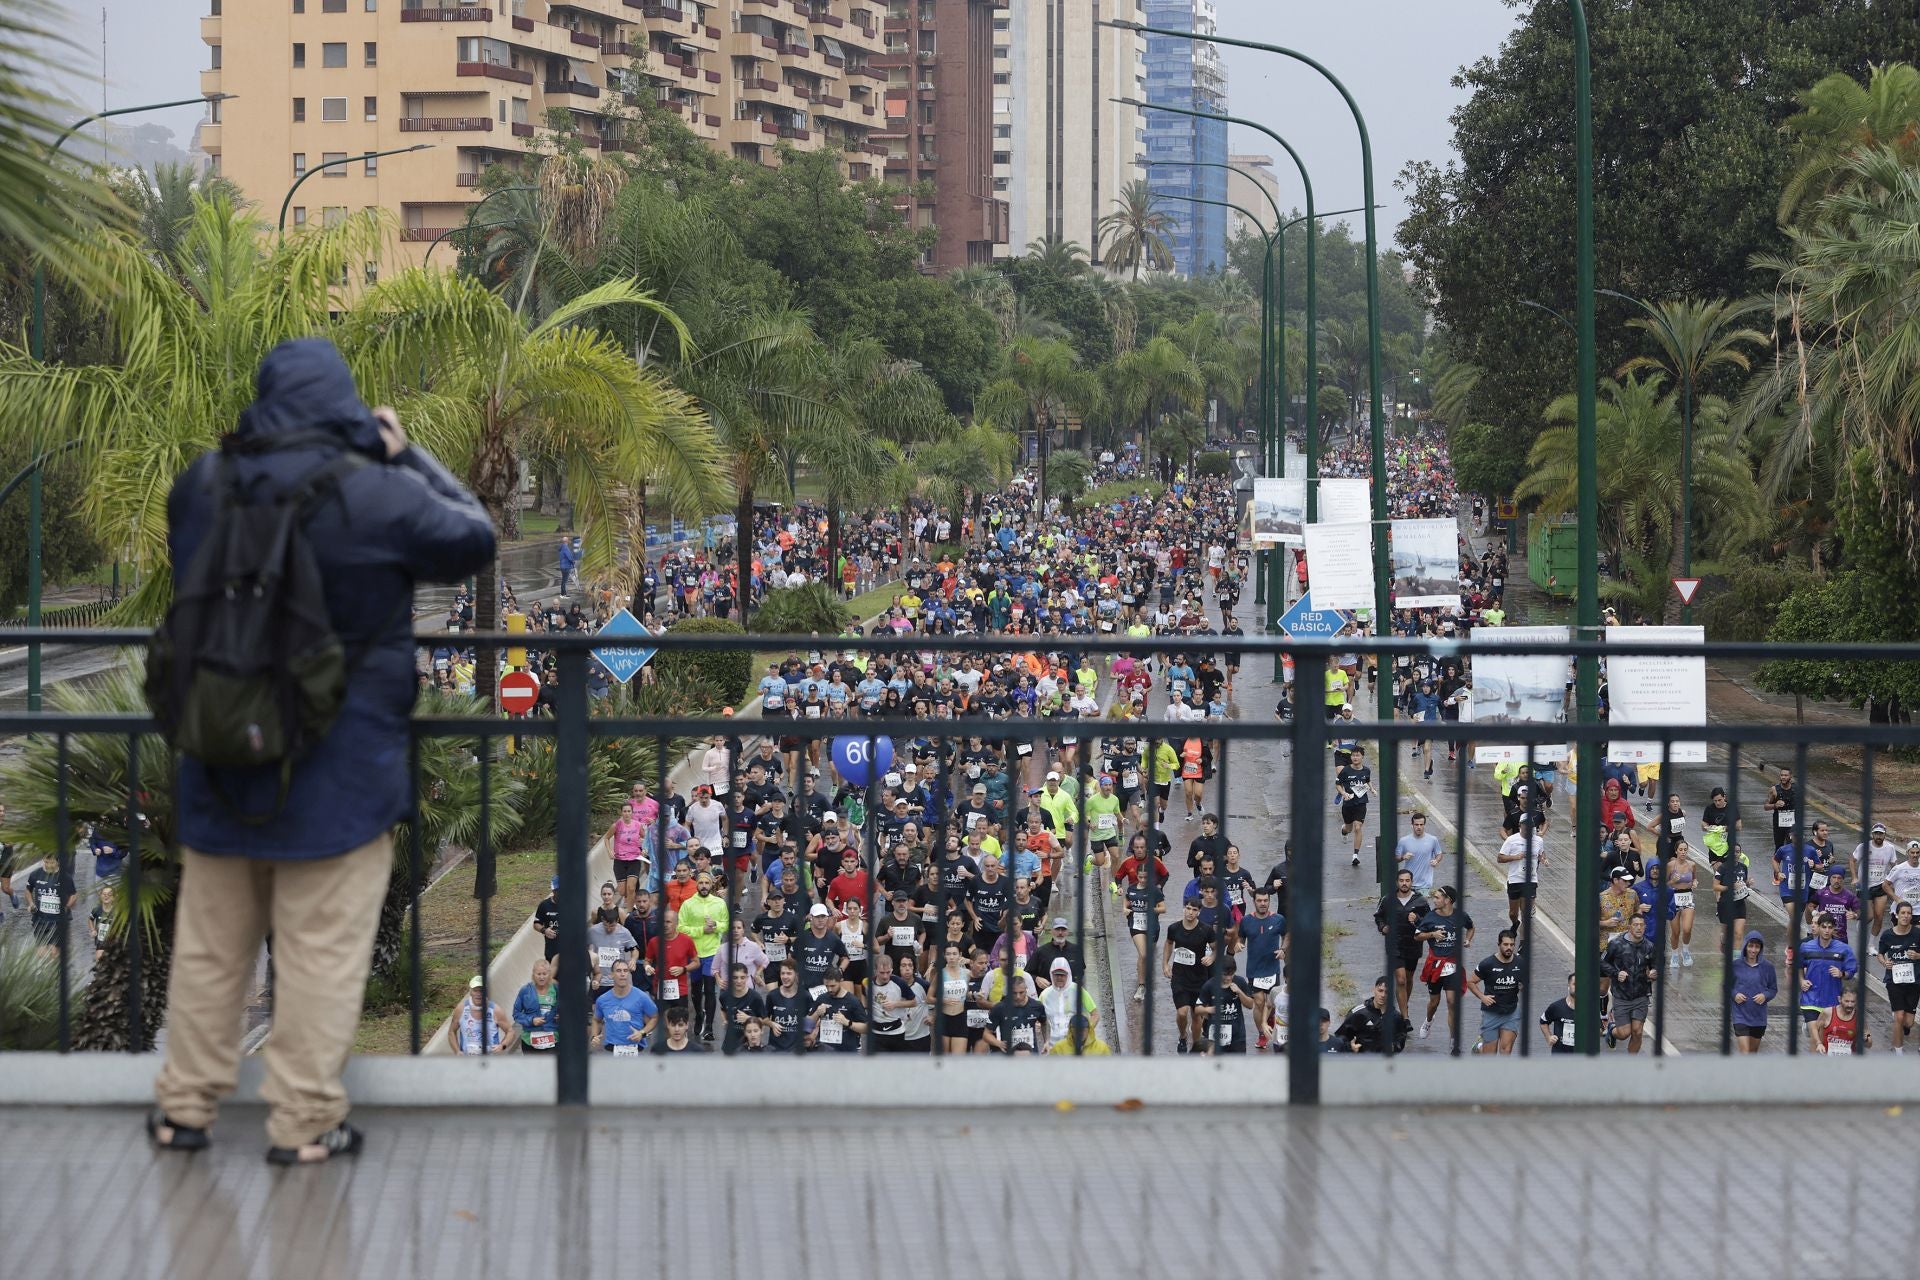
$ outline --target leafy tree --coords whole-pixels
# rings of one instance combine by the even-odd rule
[[[1871,0],[1590,0],[1587,6],[1593,44],[1596,276],[1601,284],[1645,297],[1742,297],[1755,289],[1754,255],[1779,253],[1784,243],[1773,214],[1794,161],[1794,143],[1780,128],[1802,107],[1797,97],[1824,74],[1865,71],[1869,59],[1915,59],[1920,33],[1908,8]],[[1414,164],[1401,175],[1411,210],[1398,235],[1422,289],[1459,345],[1458,357],[1502,376],[1481,381],[1473,398],[1473,416],[1511,431],[1520,448],[1537,432],[1541,407],[1567,389],[1573,341],[1552,319],[1521,307],[1524,298],[1569,310],[1573,291],[1574,191],[1571,35],[1566,5],[1540,4],[1527,11],[1499,53],[1462,70],[1458,81],[1471,95],[1453,116],[1457,165]],[[1616,368],[1631,354],[1638,335],[1607,328],[1599,335],[1601,368]]]
[[[42,467],[42,581],[51,584],[66,582],[94,567],[103,554],[81,512],[85,482],[85,464],[70,453],[58,453]],[[25,603],[27,587],[27,547],[29,503],[24,482],[0,507],[0,616],[8,616]],[[39,450],[16,436],[0,437],[0,485],[5,483],[25,467]]]
[[[1512,433],[1488,423],[1470,422],[1450,427],[1448,434],[1449,455],[1456,482],[1464,491],[1492,497],[1511,495],[1526,473],[1525,455],[1516,445]]]
[[[119,214],[105,187],[61,166],[48,156],[50,149],[76,111],[57,102],[40,87],[80,61],[80,52],[60,31],[64,24],[57,8],[41,0],[6,0],[0,7],[0,239],[16,242],[30,253],[51,251],[102,220]],[[68,272],[94,294],[107,285],[106,277],[88,272],[84,263],[68,264]]]
[[[1038,458],[1044,475],[1052,433],[1070,417],[1084,412],[1098,399],[1098,382],[1086,372],[1072,348],[1059,341],[1018,340],[1006,350],[999,374],[980,396],[979,411],[994,421],[1016,424],[1021,432],[1032,432],[1033,444],[1031,456]]]
[[[1089,259],[1086,249],[1075,241],[1066,239],[1057,233],[1049,233],[1028,243],[1025,249],[1025,257],[1050,273],[1065,276],[1077,276],[1089,270]]]
[[[1779,218],[1789,223],[1807,198],[1821,196],[1848,179],[1847,158],[1877,147],[1892,147],[1911,163],[1920,139],[1920,71],[1905,63],[1873,67],[1864,86],[1852,76],[1841,72],[1826,76],[1799,97],[1803,110],[1785,123],[1800,143],[1794,157],[1797,163],[1780,197]]]

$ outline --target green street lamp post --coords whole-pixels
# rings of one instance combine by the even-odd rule
[[[29,498],[27,564],[27,628],[36,629],[40,626],[42,601],[42,466],[48,458],[71,445],[45,451],[30,462],[26,474]],[[100,111],[89,115],[68,126],[48,149],[47,156],[50,162],[74,134],[91,123],[110,118],[202,103],[232,100],[238,95],[222,93]],[[29,356],[38,363],[45,360],[45,312],[46,278],[44,261],[36,259],[32,281],[32,302],[29,341]],[[38,712],[42,707],[41,650],[37,640],[28,640],[27,710]]]
[[[1693,512],[1693,408],[1694,392],[1691,362],[1684,358],[1679,338],[1662,312],[1644,300],[1613,289],[1598,289],[1597,292],[1634,304],[1646,312],[1667,336],[1681,375],[1683,400],[1683,426],[1681,551],[1683,576],[1691,578],[1691,555]],[[1692,625],[1692,606],[1690,598],[1682,601],[1681,620],[1684,625]]]
[[[403,147],[344,156],[312,166],[299,176],[287,190],[280,208],[277,225],[277,236],[283,239],[288,211],[293,195],[303,183],[322,171],[347,165],[356,162],[369,161],[388,156],[416,152],[433,148],[434,144],[424,142]]]

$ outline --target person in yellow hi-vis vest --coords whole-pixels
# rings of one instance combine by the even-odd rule
[[[1336,718],[1347,703],[1351,680],[1343,669],[1336,665],[1329,664],[1325,674],[1325,701],[1326,715],[1329,720]]]

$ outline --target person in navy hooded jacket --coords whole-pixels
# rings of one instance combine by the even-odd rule
[[[177,805],[182,873],[167,1014],[165,1056],[147,1129],[157,1145],[175,1149],[204,1148],[219,1099],[235,1086],[245,994],[264,935],[273,934],[276,1016],[264,1056],[270,1161],[311,1164],[359,1151],[362,1136],[345,1122],[350,1106],[340,1077],[358,1026],[374,935],[392,864],[392,829],[409,807],[408,722],[416,691],[411,601],[418,580],[452,582],[477,571],[496,555],[495,534],[486,510],[425,449],[409,444],[395,414],[363,404],[347,366],[329,340],[310,338],[282,342],[265,357],[256,375],[256,400],[241,415],[234,435],[260,443],[278,435],[296,443],[233,455],[238,479],[263,493],[284,494],[348,450],[368,461],[340,479],[339,498],[316,507],[305,526],[321,572],[330,619],[353,662],[344,704],[328,733],[295,763],[282,806],[279,769],[210,772],[192,758],[179,760]],[[215,453],[200,456],[175,482],[168,500],[171,563],[184,568],[212,528],[217,506]]]

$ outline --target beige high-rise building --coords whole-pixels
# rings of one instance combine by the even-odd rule
[[[1227,198],[1230,203],[1251,211],[1262,225],[1271,231],[1274,221],[1273,211],[1276,205],[1284,211],[1288,206],[1280,202],[1273,157],[1261,154],[1231,154],[1226,162],[1234,167],[1228,174]],[[1249,226],[1245,217],[1236,210],[1228,210],[1228,240],[1234,240],[1244,231],[1257,235],[1263,234],[1258,227]]]
[[[1112,98],[1145,99],[1145,37],[1138,33],[1099,25],[1108,20],[1144,21],[1140,0],[1022,0],[995,21],[994,187],[1009,204],[1009,236],[1003,254],[1020,255],[1027,244],[1051,234],[1077,243],[1099,262],[1099,219],[1114,211],[1116,197],[1127,183],[1145,179],[1145,125],[1141,109],[1112,102]]]
[[[289,227],[372,206],[393,210],[415,260],[444,232],[464,222],[480,174],[493,163],[519,164],[542,144],[556,109],[590,149],[630,148],[610,107],[650,97],[678,115],[696,135],[736,156],[773,164],[777,145],[839,149],[851,177],[875,176],[888,147],[870,135],[883,126],[887,83],[914,74],[900,57],[885,58],[881,0],[665,0],[497,0],[497,5],[425,0],[223,0],[211,0],[200,27],[211,56],[201,89],[238,95],[232,102],[211,104],[199,138],[212,166],[273,217],[290,185],[317,166],[329,166],[299,187],[288,210]],[[359,156],[429,142],[434,149],[364,161]]]

